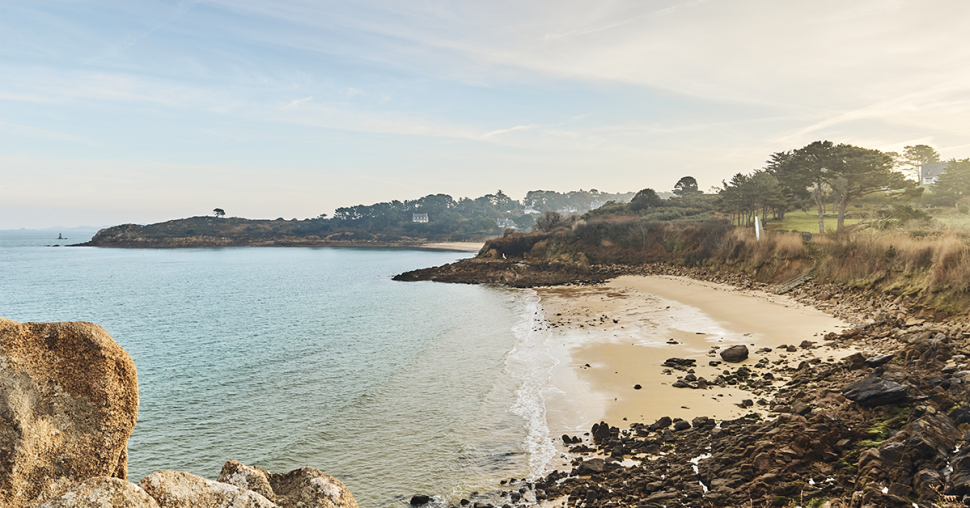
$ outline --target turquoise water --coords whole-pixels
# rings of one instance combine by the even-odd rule
[[[176,469],[214,478],[230,458],[280,472],[309,464],[346,482],[363,508],[404,504],[414,493],[430,493],[455,501],[475,490],[494,489],[498,479],[539,474],[552,455],[540,392],[551,367],[535,295],[528,291],[482,286],[392,282],[390,277],[403,271],[455,261],[471,253],[400,250],[308,248],[235,248],[156,250],[49,247],[45,245],[84,242],[95,232],[70,232],[67,242],[46,231],[0,231],[0,316],[19,321],[89,321],[102,326],[131,354],[138,370],[140,389],[139,421],[129,443],[129,479],[136,482],[153,470]]]

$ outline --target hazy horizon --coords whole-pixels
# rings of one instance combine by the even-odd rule
[[[400,3],[374,0],[350,3],[297,0],[86,2],[13,0],[0,6],[0,229],[68,227],[131,222],[148,223],[210,213],[216,206],[243,218],[311,218],[341,207],[442,193],[471,198],[501,190],[518,200],[529,190],[669,191],[681,176],[693,175],[705,191],[736,173],[762,167],[768,155],[824,139],[888,151],[916,144],[931,144],[945,159],[970,157],[970,68],[970,35],[962,25],[970,16],[970,3],[961,0],[883,1],[680,0],[577,2]]]

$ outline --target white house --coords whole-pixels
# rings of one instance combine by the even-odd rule
[[[511,228],[512,229],[517,229],[517,225],[513,220],[507,219],[496,219],[497,224],[500,228],[507,229]]]
[[[939,176],[943,174],[948,164],[945,162],[936,162],[920,165],[920,181],[922,185],[928,185],[936,183]]]
[[[413,213],[412,218],[412,222],[419,223],[427,223],[429,222],[429,218],[427,213]]]

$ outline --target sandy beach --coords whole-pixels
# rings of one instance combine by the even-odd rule
[[[586,432],[592,424],[601,420],[625,429],[632,422],[650,423],[663,416],[689,420],[695,417],[734,418],[753,410],[768,411],[765,406],[744,409],[737,405],[744,399],[759,400],[761,391],[744,391],[732,386],[703,389],[677,388],[670,386],[687,372],[666,370],[662,363],[672,357],[696,359],[695,376],[712,380],[725,370],[735,371],[740,365],[752,366],[765,357],[771,362],[834,361],[852,352],[822,346],[825,333],[840,331],[849,325],[836,318],[782,296],[680,277],[662,276],[624,276],[596,286],[537,288],[551,331],[551,353],[561,362],[553,370],[551,385],[545,393],[548,425],[553,436]],[[751,356],[742,363],[709,366],[711,360],[720,360],[717,352],[736,344],[746,344]],[[816,342],[816,348],[790,352],[778,346],[797,346],[806,340]],[[772,348],[771,352],[755,353],[762,348]]]

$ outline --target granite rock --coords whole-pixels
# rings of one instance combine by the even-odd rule
[[[218,478],[219,482],[227,483],[238,487],[241,489],[254,491],[272,501],[275,501],[275,494],[269,481],[270,473],[260,468],[249,466],[233,460],[228,462],[224,465]]]
[[[304,467],[282,474],[270,473],[268,479],[275,495],[275,500],[281,508],[358,508],[358,504],[347,487],[337,479],[312,467]]]
[[[100,326],[83,322],[49,323],[22,323],[0,318],[0,506],[18,508],[49,496],[62,487],[96,477],[114,477],[124,480],[127,476],[127,441],[137,421],[138,393],[136,370],[130,356]]]
[[[175,471],[156,471],[143,479],[139,486],[153,498],[160,508],[276,508],[275,504],[261,494],[226,483],[214,481],[185,472]]]
[[[116,478],[100,476],[91,478],[83,482],[69,486],[40,506],[40,508],[158,508],[158,503],[139,486],[130,482]]]

